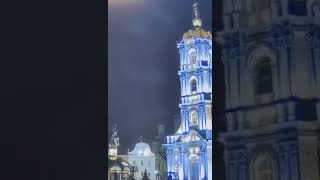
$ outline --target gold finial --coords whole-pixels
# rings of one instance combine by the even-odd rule
[[[201,27],[202,23],[200,16],[200,14],[197,1],[195,0],[193,6],[193,20],[192,20],[194,28],[195,27]]]

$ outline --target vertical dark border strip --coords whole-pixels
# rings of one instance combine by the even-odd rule
[[[105,141],[106,142],[104,146],[105,156],[106,157],[105,162],[104,168],[105,170],[105,179],[108,179],[108,161],[109,163],[108,154],[108,148],[109,140],[108,136],[109,132],[108,121],[108,109],[109,111],[108,102],[108,61],[108,56],[109,46],[108,37],[109,35],[107,34],[109,29],[108,28],[108,24],[109,19],[108,14],[109,14],[108,9],[108,0],[104,0],[106,3],[106,15],[107,19],[106,24],[106,33],[107,35],[105,39],[106,39],[106,62],[105,66],[106,68],[106,72],[105,76],[107,81],[106,82],[106,94],[105,98],[106,102],[105,101],[106,107],[106,126]]]
[[[222,0],[213,0],[213,60],[213,71],[212,75],[213,83],[213,109],[212,114],[213,120],[213,152],[213,179],[224,180],[225,178],[224,162],[224,158],[223,151],[224,153],[223,145],[218,141],[219,133],[225,131],[225,120],[224,113],[225,101],[224,66],[221,60],[222,50],[220,45],[214,40],[216,37],[216,33],[222,30],[223,25],[222,18],[223,3]]]

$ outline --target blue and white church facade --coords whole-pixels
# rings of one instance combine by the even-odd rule
[[[179,72],[181,87],[181,100],[180,104],[181,114],[181,123],[179,128],[175,134],[167,137],[164,145],[166,149],[167,161],[167,173],[172,179],[187,180],[212,180],[212,93],[212,37],[211,33],[202,29],[202,24],[199,13],[198,4],[194,2],[193,7],[193,29],[185,33],[181,42],[177,44],[180,55],[180,68]]]
[[[218,34],[218,41],[222,44],[223,54],[222,60],[225,67],[226,107],[225,111],[227,127],[227,132],[220,135],[225,147],[224,157],[227,180],[320,180],[320,174],[320,31],[320,1],[316,0],[223,0],[223,14],[224,30]]]

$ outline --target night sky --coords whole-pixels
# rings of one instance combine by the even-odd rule
[[[111,134],[111,127],[114,123],[118,124],[120,136],[120,141],[122,153],[126,152],[128,148],[132,149],[135,143],[139,141],[140,137],[151,138],[156,135],[156,126],[159,124],[165,124],[167,128],[167,133],[173,133],[173,116],[180,113],[178,105],[180,94],[180,85],[179,78],[177,74],[179,65],[179,55],[175,44],[182,39],[182,34],[192,28],[192,0],[111,0],[108,4],[108,112],[109,138]],[[204,29],[212,32],[212,0],[200,0],[200,12]]]

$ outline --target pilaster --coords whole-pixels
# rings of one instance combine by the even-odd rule
[[[179,152],[179,173],[178,171],[179,175],[179,180],[185,180],[185,176],[184,167],[185,169],[184,165],[185,157],[184,152],[185,154],[185,149],[184,147],[180,147]]]
[[[207,155],[206,146],[202,145],[201,147],[200,145],[200,158],[201,162],[200,173],[200,180],[207,180],[208,174],[207,175],[208,171],[207,160]]]

